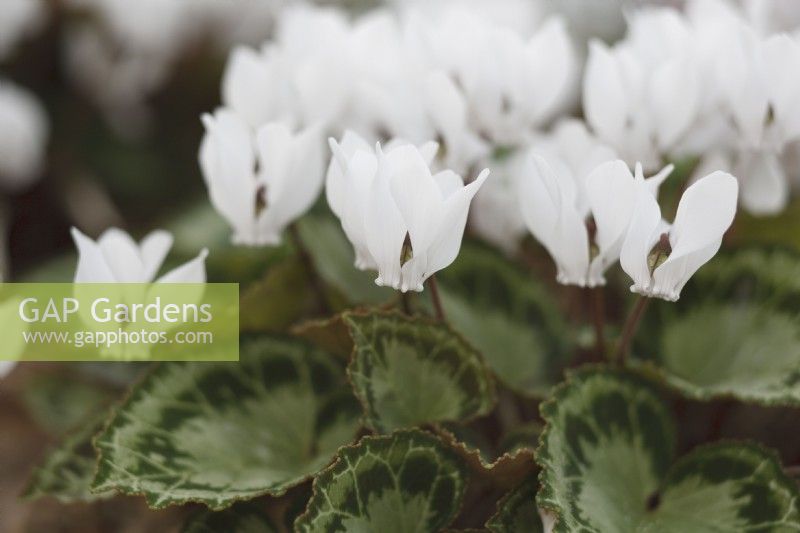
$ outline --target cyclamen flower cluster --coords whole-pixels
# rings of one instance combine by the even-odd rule
[[[259,51],[241,47],[233,50],[222,84],[224,108],[204,118],[206,134],[199,157],[212,202],[234,229],[233,241],[244,245],[276,244],[283,229],[308,209],[319,192],[319,152],[311,146],[311,136],[301,132],[324,130],[337,136],[348,128],[371,140],[400,138],[419,144],[436,139],[443,148],[429,164],[435,169],[449,168],[463,173],[487,154],[493,142],[522,143],[563,105],[577,67],[563,22],[553,18],[531,37],[481,19],[461,9],[445,10],[436,21],[424,19],[418,11],[401,20],[396,12],[380,9],[351,23],[339,11],[301,7],[286,10],[278,24],[276,38]],[[266,145],[262,133],[281,127],[309,140],[300,149]],[[422,270],[413,278],[426,278],[421,258],[409,263]],[[392,275],[386,282],[399,288],[403,285]],[[476,49],[487,59],[476,64]],[[422,283],[416,279],[405,287],[418,288]],[[418,259],[424,251],[416,242],[415,253]],[[363,267],[365,254],[360,254],[355,263]],[[283,148],[303,156],[280,153]],[[275,161],[288,161],[283,168]],[[503,60],[502,69],[494,63]]]
[[[591,42],[583,90],[583,102],[587,121],[597,135],[612,146],[630,163],[639,160],[650,170],[664,157],[703,156],[702,169],[721,168],[735,173],[741,180],[743,206],[757,215],[779,212],[788,200],[789,182],[780,160],[791,144],[800,141],[800,107],[796,96],[800,90],[800,78],[795,74],[800,66],[800,45],[795,35],[759,35],[744,14],[727,3],[713,0],[698,0],[688,3],[685,13],[666,8],[641,10],[631,14],[627,37],[611,47],[598,41]],[[753,9],[749,13],[763,17],[763,12]]]
[[[460,4],[445,2],[423,11],[417,3],[406,8],[374,10],[350,22],[340,11],[302,7],[287,9],[279,19],[275,38],[258,50],[243,47],[233,50],[222,84],[223,108],[205,119],[207,134],[200,154],[212,202],[233,227],[236,243],[275,244],[282,230],[311,206],[319,189],[320,152],[305,144],[305,158],[296,158],[297,148],[264,145],[263,131],[279,128],[310,140],[305,131],[324,132],[337,137],[327,179],[327,201],[354,247],[356,268],[378,270],[377,282],[403,290],[420,290],[425,279],[454,260],[466,223],[461,209],[472,205],[471,229],[511,255],[528,229],[555,259],[560,283],[592,287],[605,284],[605,271],[625,254],[622,267],[634,278],[634,291],[675,300],[689,276],[714,254],[733,218],[741,187],[742,205],[756,213],[775,212],[786,203],[788,187],[781,160],[800,140],[800,106],[796,104],[796,64],[800,57],[796,35],[771,35],[766,10],[740,10],[717,0],[693,0],[682,10],[646,7],[629,13],[626,37],[612,45],[589,42],[581,99],[586,122],[558,117],[569,110],[580,65],[563,19],[523,18],[505,25]],[[659,187],[673,169],[663,161],[700,157],[693,181],[686,191],[672,227],[661,219],[657,201]],[[492,180],[479,179],[465,187],[459,176],[481,168],[495,169]],[[415,184],[417,193],[404,195],[401,179]],[[448,235],[441,226],[450,216],[456,222]],[[421,227],[416,210],[432,211]]]
[[[279,22],[276,37],[257,52],[246,47],[233,50],[223,81],[223,103],[244,117],[254,127],[272,120],[286,120],[300,126],[319,124],[334,134],[351,128],[370,139],[401,137],[417,144],[438,138],[446,148],[444,164],[461,172],[489,152],[492,144],[520,144],[566,104],[578,67],[564,23],[556,17],[545,22],[536,33],[525,35],[507,27],[492,23],[464,9],[412,11],[403,18],[391,10],[376,10],[350,23],[339,11],[304,8],[288,9]]]

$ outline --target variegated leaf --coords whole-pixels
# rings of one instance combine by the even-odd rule
[[[494,390],[491,378],[478,352],[445,325],[418,318],[410,318],[396,313],[346,314],[343,318],[350,330],[355,346],[354,354],[348,369],[354,390],[365,407],[369,424],[378,431],[385,431],[435,422],[463,420],[488,412],[494,403]]]
[[[219,511],[204,510],[193,515],[186,523],[182,529],[182,533],[276,533],[277,531],[267,517],[264,511],[257,506],[249,502],[240,502],[225,510]]]
[[[305,512],[295,524],[295,530],[306,533],[365,532],[401,533],[438,531],[450,524],[458,512],[465,492],[467,472],[462,460],[453,450],[433,435],[419,430],[397,431],[389,436],[365,437],[357,445],[341,449],[336,463],[317,477],[314,482],[314,492]]]
[[[542,522],[536,504],[536,495],[538,484],[535,477],[531,477],[506,495],[498,504],[498,511],[486,524],[487,529],[493,533],[543,533]]]
[[[546,425],[537,459],[542,469],[537,505],[556,514],[557,520],[554,531],[596,533],[614,532],[703,533],[750,531],[777,532],[800,530],[797,486],[784,474],[775,455],[753,445],[732,443],[717,444],[696,450],[672,466],[675,443],[673,420],[664,403],[648,383],[629,374],[610,370],[589,369],[576,372],[541,409]]]
[[[670,385],[688,397],[703,400],[719,397],[734,397],[742,400],[768,404],[800,405],[800,324],[797,319],[778,311],[732,305],[709,305],[693,310],[665,326],[656,367],[644,367],[653,370]]]
[[[531,396],[544,396],[559,378],[562,367],[566,364],[569,351],[565,325],[556,304],[533,277],[521,271],[497,254],[482,247],[465,245],[455,263],[441,272],[442,297],[448,320],[457,331],[479,350],[498,379],[517,392]]]
[[[345,384],[343,373],[332,357],[298,341],[262,336],[243,339],[239,363],[193,363],[163,364],[134,389],[95,443],[100,455],[98,471],[93,484],[93,490],[114,490],[128,494],[143,494],[150,506],[156,508],[193,501],[204,503],[213,509],[222,509],[236,501],[264,494],[277,495],[319,471],[329,463],[338,448],[352,440],[359,426],[360,408]]]
[[[51,496],[64,503],[91,501],[110,496],[109,492],[93,493],[90,489],[96,466],[97,459],[92,443],[92,438],[103,429],[106,416],[103,415],[84,425],[80,430],[69,436],[57,447],[49,453],[43,464],[34,471],[23,495],[24,498],[35,499],[46,496]]]

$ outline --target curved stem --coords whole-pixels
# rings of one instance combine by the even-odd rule
[[[646,308],[649,302],[649,298],[640,295],[637,301],[628,316],[625,323],[616,354],[615,360],[617,364],[624,365],[629,351],[630,345]]]
[[[323,285],[311,255],[304,243],[296,224],[292,223],[288,228],[288,232],[300,259],[307,273],[311,285],[315,293],[320,313],[324,315],[330,314],[331,310],[327,298],[324,285]]]
[[[605,322],[605,307],[603,287],[596,287],[590,291],[593,305],[593,321],[595,336],[595,347],[598,357],[602,360],[605,356],[605,338],[604,334]]]
[[[438,289],[438,285],[436,280],[435,275],[431,275],[426,282],[430,290],[432,302],[433,304],[437,319],[442,322],[446,321],[445,315]]]

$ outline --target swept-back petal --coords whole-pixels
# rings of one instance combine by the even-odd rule
[[[779,213],[787,204],[789,197],[789,183],[780,160],[776,154],[760,151],[746,152],[739,154],[739,159],[736,165],[736,174],[740,179],[742,206],[750,212],[757,215],[769,215]]]
[[[84,234],[76,228],[72,227],[70,232],[74,242],[78,251],[78,262],[74,279],[74,283],[111,283],[117,281],[105,260],[105,256],[97,243]]]
[[[258,222],[260,235],[274,235],[279,241],[280,235],[287,225],[307,211],[318,197],[323,183],[323,149],[321,133],[318,127],[313,126],[294,135],[289,133],[288,142],[284,143],[284,132],[277,133],[277,142],[271,144],[269,139],[262,139],[261,135],[266,130],[260,130],[258,140],[263,173],[274,171],[274,176],[264,175],[267,185],[267,205]],[[270,169],[269,161],[264,161],[271,156],[275,161],[275,170]],[[277,154],[276,150],[285,150],[286,154]]]
[[[442,219],[438,234],[428,251],[428,264],[425,274],[425,278],[450,265],[456,258],[460,249],[470,204],[473,198],[490,174],[489,169],[484,169],[474,181],[454,191],[444,202]]]
[[[537,240],[546,248],[557,265],[559,283],[585,285],[589,262],[589,250],[588,237],[583,217],[577,211],[574,204],[574,198],[568,198],[570,186],[574,191],[574,184],[559,178],[551,165],[544,158],[537,154],[531,154],[526,163],[525,176],[519,180],[519,200],[523,218],[528,228]]]
[[[635,206],[636,192],[636,185],[628,166],[621,160],[605,162],[593,170],[586,179],[586,189],[589,203],[596,227],[595,243],[598,248],[598,254],[593,261],[589,283],[593,285],[604,284],[603,271],[618,259]]]
[[[173,243],[173,238],[171,234],[164,230],[156,230],[145,236],[139,244],[140,255],[143,266],[143,277],[146,281],[150,281],[154,278],[162,264]]]
[[[393,197],[407,227],[413,250],[426,250],[434,238],[442,216],[443,196],[424,159],[417,148],[411,144],[396,148],[386,155],[387,171],[390,177],[390,187]]]
[[[179,266],[168,272],[156,280],[157,283],[206,283],[206,277],[205,260],[208,254],[208,250],[204,248],[195,258],[184,264]]]
[[[101,234],[97,241],[99,247],[108,266],[117,282],[126,283],[138,283],[151,281],[145,278],[145,271],[137,243],[125,232],[117,228],[109,228]]]
[[[633,281],[631,291],[643,294],[648,294],[652,284],[651,274],[648,262],[648,254],[659,237],[658,232],[661,222],[661,213],[657,202],[643,180],[637,180],[635,204],[632,216],[620,253],[620,263],[623,269]]]
[[[724,233],[730,226],[735,216],[738,193],[738,184],[736,178],[726,172],[718,171],[702,178],[687,188],[681,199],[670,235],[671,253],[667,260],[654,271],[653,278],[659,295],[672,300],[677,299],[681,289],[694,272],[714,255],[718,249]]]
[[[629,96],[618,61],[606,44],[594,39],[590,44],[590,49],[584,78],[583,93],[583,102],[587,120],[595,131],[604,139],[617,145],[623,138],[629,111],[627,103]]]
[[[349,159],[359,150],[370,151],[371,147],[361,136],[350,130],[345,130],[340,143],[330,137],[329,143],[333,156],[330,161],[327,172],[325,189],[326,193],[326,198],[331,209],[337,216],[341,218],[345,203],[347,202],[345,176]]]
[[[212,204],[234,230],[234,239],[248,241],[254,232],[255,216],[255,197],[258,184],[255,175],[255,153],[252,134],[247,124],[234,112],[220,109],[213,115],[203,115],[203,122],[206,128],[206,133],[201,145],[200,154],[200,163]]]
[[[403,245],[408,232],[403,218],[392,196],[390,185],[391,170],[388,166],[385,155],[379,152],[378,157],[378,172],[370,187],[365,213],[365,230],[368,249],[378,268],[378,276],[375,281],[378,286],[390,286],[396,289],[401,288],[401,257]]]

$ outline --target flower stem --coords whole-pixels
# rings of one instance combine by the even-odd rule
[[[593,321],[595,336],[595,344],[597,355],[601,360],[605,357],[605,338],[604,334],[605,322],[605,310],[604,293],[602,287],[596,287],[591,289],[591,297],[593,305]]]
[[[405,315],[409,316],[413,316],[413,311],[411,303],[411,294],[407,292],[400,292],[400,301],[402,310]]]
[[[431,275],[426,282],[430,290],[432,302],[434,307],[437,319],[442,322],[446,321],[444,310],[442,305],[438,289],[438,285],[436,280],[435,275]]]
[[[312,257],[301,236],[296,224],[292,223],[288,228],[289,235],[301,261],[307,273],[309,281],[316,296],[319,312],[324,315],[330,314],[331,310],[327,298],[324,286],[320,278]]]
[[[626,361],[632,340],[638,328],[640,321],[649,302],[649,298],[640,295],[637,301],[628,316],[626,320],[616,354],[615,360],[617,364],[624,365]]]

